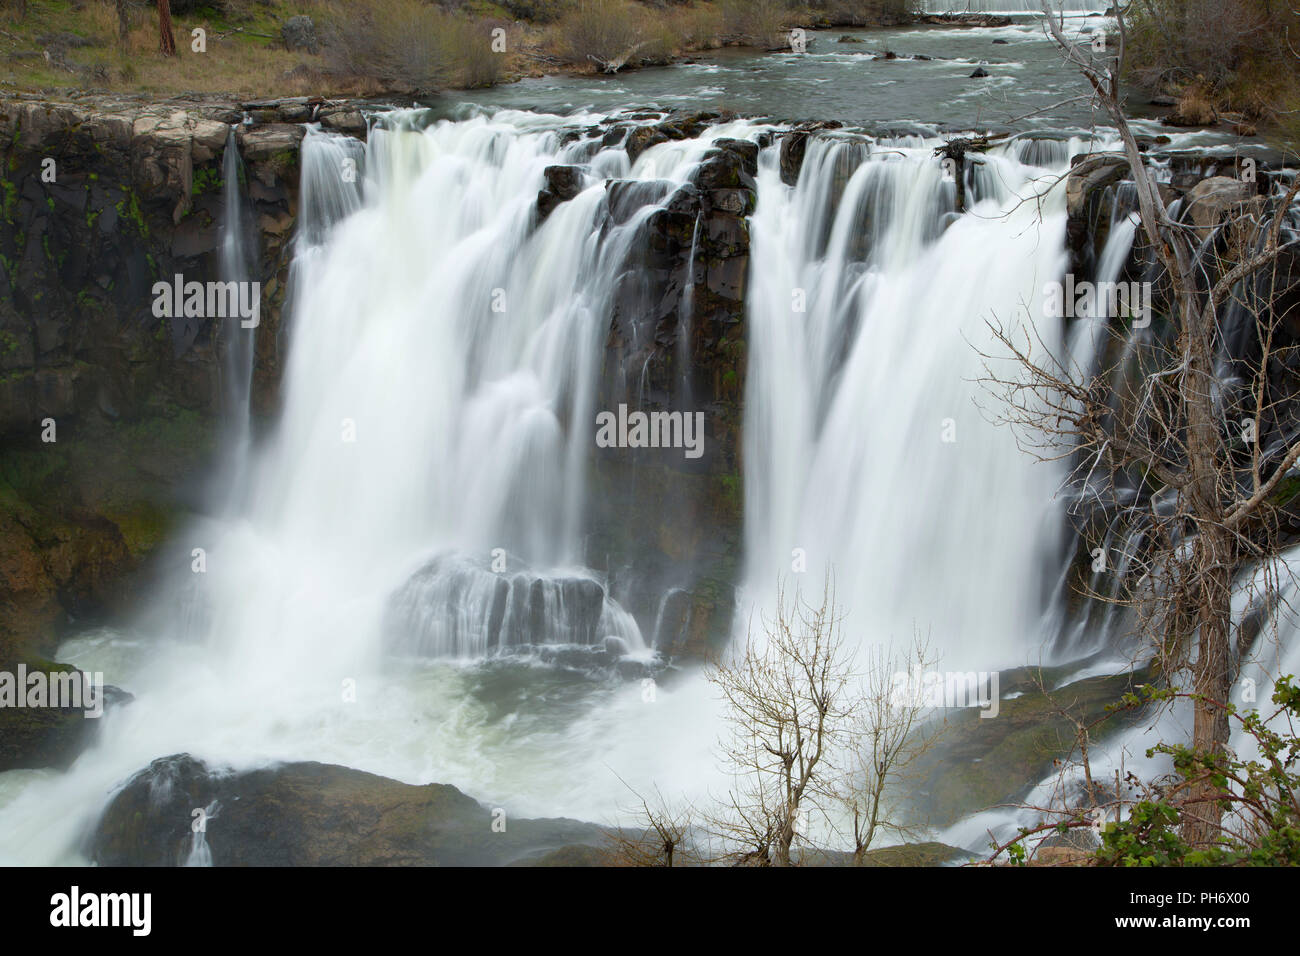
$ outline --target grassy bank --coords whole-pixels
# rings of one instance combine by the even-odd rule
[[[124,23],[115,0],[29,0],[0,6],[0,85],[32,91],[87,89],[154,94],[229,93],[243,96],[420,94],[442,89],[482,87],[545,71],[605,72],[670,62],[679,56],[731,44],[767,49],[788,46],[791,28],[886,25],[908,20],[913,0],[581,0],[196,0],[170,0],[177,54],[161,56],[156,0],[128,0]],[[298,15],[311,19],[315,44],[291,51],[283,38],[283,26]]]
[[[1276,3],[1271,0],[1149,0],[1132,6],[1128,52],[1129,77],[1151,91],[1177,99],[1175,120],[1189,126],[1208,125],[1227,118],[1245,126],[1275,126],[1292,142],[1300,140],[1300,56],[1295,53],[1300,36],[1300,9],[1293,4]]]

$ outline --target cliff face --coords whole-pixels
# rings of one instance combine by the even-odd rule
[[[113,615],[131,606],[145,562],[198,495],[214,446],[226,344],[221,320],[157,318],[153,310],[155,282],[218,280],[224,204],[223,157],[232,127],[243,166],[242,191],[256,244],[252,258],[262,295],[253,384],[254,412],[274,412],[283,348],[280,329],[298,201],[299,151],[306,122],[364,137],[366,122],[354,105],[301,99],[254,103],[86,98],[62,103],[15,96],[0,101],[0,388],[0,544],[0,661],[39,660],[53,654],[64,624]],[[673,455],[601,455],[594,461],[591,557],[642,621],[662,619],[664,649],[697,654],[726,635],[740,538],[740,404],[744,367],[743,307],[757,150],[751,143],[721,142],[691,183],[648,220],[610,327],[600,407],[703,410],[709,431],[702,460]],[[638,153],[654,143],[697,136],[718,116],[676,113],[651,126],[612,124],[606,142]],[[606,212],[613,220],[662,199],[629,182],[611,182]],[[556,167],[539,202],[539,218],[572,196],[573,167]]]
[[[153,283],[182,274],[188,282],[216,280],[223,207],[222,159],[232,127],[245,165],[247,205],[256,234],[255,275],[262,293],[254,392],[256,408],[272,406],[279,369],[278,331],[297,201],[298,147],[310,118],[364,134],[361,114],[342,105],[293,100],[278,104],[89,98],[59,103],[17,96],[0,99],[0,476],[0,669],[17,661],[39,662],[53,653],[62,625],[118,611],[129,603],[138,571],[181,513],[210,453],[222,376],[220,320],[156,318]]]

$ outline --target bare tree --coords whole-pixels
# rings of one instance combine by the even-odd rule
[[[861,691],[847,733],[843,775],[834,792],[851,817],[854,864],[861,865],[867,852],[879,836],[907,837],[917,829],[903,822],[891,800],[899,787],[909,779],[909,768],[938,742],[944,724],[929,722],[930,706],[909,691],[915,684],[913,678],[925,674],[936,662],[929,652],[928,641],[918,635],[907,652],[901,655],[886,647],[870,651]]]
[[[740,659],[714,663],[707,676],[721,693],[727,708],[723,755],[736,781],[725,806],[711,821],[715,833],[734,848],[731,859],[739,864],[788,866],[792,864],[791,846],[815,809],[823,809],[833,797],[835,779],[830,757],[843,742],[855,708],[849,691],[853,661],[844,646],[832,585],[828,576],[820,604],[807,603],[798,591],[788,599],[784,585],[779,586],[774,619],[764,619],[761,642],[751,633]]]
[[[160,51],[163,56],[169,57],[176,54],[176,43],[172,24],[170,8],[170,0],[158,0],[158,9],[160,36]]]
[[[1090,49],[1071,43],[1044,3],[1046,26],[1067,60],[1079,70],[1119,135],[1135,191],[1142,234],[1159,270],[1160,311],[1174,333],[1152,349],[1134,395],[1112,407],[1103,375],[1092,376],[1033,336],[990,323],[1019,373],[998,373],[985,355],[986,381],[1002,401],[1001,420],[1020,428],[1038,455],[1074,460],[1080,487],[1094,494],[1098,476],[1137,475],[1151,490],[1141,517],[1146,524],[1145,589],[1137,602],[1143,624],[1161,654],[1174,664],[1195,640],[1191,665],[1194,707],[1193,749],[1211,759],[1223,752],[1228,740],[1227,703],[1233,677],[1232,585],[1236,571],[1248,561],[1274,561],[1279,549],[1279,510],[1274,495],[1300,456],[1300,428],[1278,419],[1274,441],[1255,440],[1243,446],[1230,420],[1224,385],[1216,366],[1222,318],[1232,304],[1254,314],[1262,357],[1247,373],[1246,412],[1259,427],[1285,399],[1268,388],[1268,369],[1279,320],[1269,305],[1276,297],[1278,258],[1298,243],[1283,240],[1283,230],[1300,184],[1300,176],[1270,209],[1261,203],[1241,203],[1218,228],[1215,261],[1198,254],[1206,238],[1171,214],[1123,110],[1120,87],[1126,32],[1124,13],[1117,8],[1118,55],[1095,57]],[[1188,785],[1182,824],[1184,838],[1192,845],[1212,844],[1219,834],[1223,793],[1212,773],[1201,771]]]
[[[639,804],[632,811],[639,825],[631,829],[625,827],[611,828],[606,835],[613,857],[621,863],[631,866],[668,868],[702,862],[698,854],[690,849],[694,812],[692,807],[678,808],[671,805],[656,788],[653,801],[632,790]]]

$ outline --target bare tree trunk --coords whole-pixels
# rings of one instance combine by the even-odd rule
[[[1221,754],[1228,743],[1229,729],[1224,704],[1228,698],[1230,682],[1228,651],[1232,626],[1231,582],[1235,559],[1232,534],[1225,528],[1222,489],[1226,452],[1215,412],[1213,354],[1217,311],[1212,302],[1202,310],[1191,293],[1186,291],[1178,304],[1182,313],[1187,363],[1182,389],[1187,418],[1187,493],[1198,536],[1193,547],[1190,596],[1194,603],[1199,642],[1193,673],[1195,691],[1193,749],[1204,755]],[[1203,772],[1191,780],[1182,829],[1184,839],[1193,846],[1213,842],[1218,836],[1221,819],[1216,788]]]
[[[1237,531],[1245,516],[1254,511],[1296,459],[1289,454],[1269,482],[1246,501],[1238,501],[1225,439],[1215,407],[1214,351],[1219,306],[1235,285],[1276,258],[1281,219],[1297,193],[1293,187],[1279,207],[1274,232],[1261,252],[1234,265],[1205,296],[1197,290],[1195,250],[1173,224],[1139,150],[1120,103],[1119,86],[1126,32],[1123,13],[1117,15],[1120,37],[1119,55],[1113,61],[1097,63],[1086,59],[1064,35],[1044,3],[1045,23],[1067,60],[1079,67],[1118,129],[1136,188],[1142,228],[1171,283],[1170,293],[1180,324],[1181,375],[1177,398],[1184,422],[1183,463],[1150,445],[1139,450],[1138,461],[1160,461],[1162,481],[1179,489],[1180,507],[1175,539],[1186,533],[1192,540],[1191,556],[1172,555],[1164,639],[1180,643],[1195,629],[1198,641],[1193,669],[1194,695],[1193,749],[1208,761],[1225,752],[1230,734],[1226,706],[1231,688],[1232,580],[1239,556]],[[1221,828],[1220,788],[1199,768],[1188,774],[1188,796],[1183,805],[1182,837],[1190,844],[1204,846],[1218,840]]]
[[[118,26],[117,25],[118,40],[120,44],[125,45],[130,31],[129,0],[115,0]]]
[[[176,52],[175,38],[172,26],[170,7],[170,0],[158,0],[158,5],[160,36],[160,51],[163,56],[173,56]]]

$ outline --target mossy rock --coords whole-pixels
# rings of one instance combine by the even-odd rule
[[[1020,692],[1022,696],[1000,700],[997,716],[984,719],[976,708],[966,708],[947,712],[947,726],[937,744],[917,766],[920,777],[915,789],[921,818],[934,825],[948,825],[969,814],[1001,804],[1016,802],[1051,771],[1057,760],[1077,752],[1076,727],[1058,711],[1065,709],[1087,724],[1111,712],[1115,716],[1093,732],[1093,742],[1141,718],[1142,711],[1113,711],[1123,696],[1156,679],[1150,667],[1119,675],[1091,677],[1045,693],[1036,685],[1041,672],[1043,685],[1050,688],[1064,676],[1063,668],[1024,668],[1000,674],[1000,694]]]

